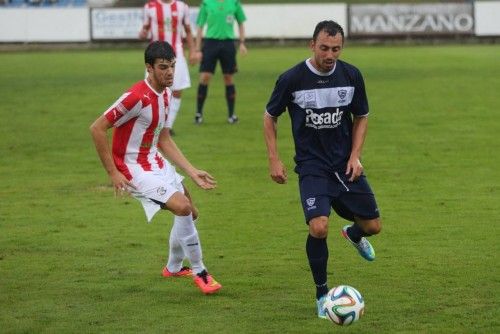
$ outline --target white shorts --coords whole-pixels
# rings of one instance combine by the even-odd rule
[[[171,88],[172,91],[177,91],[185,89],[191,87],[191,83],[190,78],[189,71],[186,59],[182,53],[176,58],[174,77],[173,84]]]
[[[167,162],[165,166],[162,170],[148,171],[144,171],[136,173],[132,172],[133,177],[131,181],[136,188],[137,189],[129,189],[133,197],[140,201],[144,209],[148,222],[150,222],[153,217],[161,208],[160,203],[166,203],[172,195],[176,192],[184,193],[184,188],[182,184],[183,177],[175,171],[174,167]]]

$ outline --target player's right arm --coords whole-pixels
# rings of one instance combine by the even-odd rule
[[[107,136],[107,131],[113,126],[108,120],[105,115],[102,115],[94,121],[90,127],[90,131],[98,154],[103,166],[108,174],[112,182],[116,192],[123,191],[128,187],[135,188],[131,182],[121,173],[119,172],[114,163],[112,156],[110,147]]]
[[[264,117],[263,125],[264,131],[264,135],[267,148],[270,175],[273,180],[274,181],[280,184],[286,183],[287,179],[287,174],[286,169],[279,157],[277,145],[277,117],[272,117],[268,112],[264,112]]]
[[[143,40],[147,39],[149,31],[151,27],[151,17],[148,15],[147,10],[147,4],[146,4],[143,12],[144,18],[143,25],[139,33],[139,39]]]
[[[288,102],[292,98],[289,86],[291,81],[289,76],[286,72],[277,79],[277,80],[264,114],[263,124],[264,136],[267,148],[270,175],[273,180],[279,184],[283,184],[287,182],[287,174],[286,169],[279,156],[277,145],[277,122],[278,118],[285,110]]]

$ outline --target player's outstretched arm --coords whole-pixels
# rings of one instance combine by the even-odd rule
[[[266,112],[264,115],[263,127],[264,129],[264,135],[267,148],[269,164],[269,170],[271,178],[276,182],[280,184],[286,183],[287,179],[287,174],[286,169],[279,157],[277,146],[277,118],[270,115]]]
[[[108,174],[113,184],[116,193],[125,191],[127,187],[136,188],[123,174],[119,172],[114,163],[106,134],[108,129],[112,127],[111,123],[103,115],[96,119],[90,127],[91,134],[98,154],[103,166]]]
[[[207,172],[202,170],[197,169],[190,163],[177,146],[170,135],[170,133],[165,127],[160,134],[158,145],[159,148],[167,158],[167,159],[173,163],[186,173],[190,177],[191,177],[196,184],[203,189],[207,190],[212,189],[216,187],[216,182],[214,178]]]

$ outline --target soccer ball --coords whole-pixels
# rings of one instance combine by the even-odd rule
[[[349,325],[358,320],[364,314],[364,300],[360,293],[353,287],[346,285],[340,285],[333,288],[328,292],[324,306],[328,317],[334,324],[346,326]]]

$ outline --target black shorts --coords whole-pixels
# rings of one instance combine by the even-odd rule
[[[331,208],[341,217],[350,221],[354,221],[354,217],[365,219],[374,219],[379,217],[379,212],[374,195],[364,175],[361,175],[355,182],[349,182],[346,176],[341,173],[334,173],[329,177],[308,175],[300,176],[299,181],[300,195],[305,218],[307,223],[313,218],[321,216],[330,216]]]
[[[214,73],[218,59],[220,62],[223,74],[233,74],[237,72],[236,55],[236,49],[234,40],[230,39],[228,40],[204,39],[202,51],[203,55],[199,72],[205,72]]]

